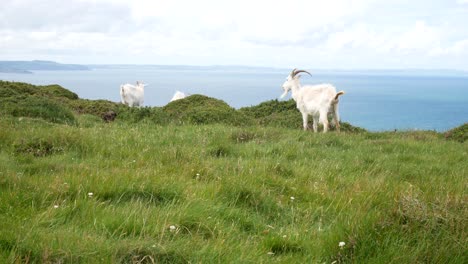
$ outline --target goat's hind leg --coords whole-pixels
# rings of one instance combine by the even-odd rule
[[[327,111],[324,111],[320,112],[320,117],[319,115],[320,121],[323,125],[323,133],[326,133],[328,130],[328,126],[329,124],[327,115]]]
[[[333,122],[335,123],[335,127],[337,132],[340,132],[340,119],[338,111],[338,103],[335,103],[333,106]]]

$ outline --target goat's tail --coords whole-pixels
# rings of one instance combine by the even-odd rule
[[[333,99],[338,100],[338,97],[346,93],[343,91],[339,91],[335,96],[335,98]]]

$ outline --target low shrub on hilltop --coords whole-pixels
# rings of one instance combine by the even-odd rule
[[[74,116],[71,110],[56,102],[50,99],[45,98],[32,95],[33,96],[22,96],[22,98],[0,98],[0,113],[1,113],[17,117],[24,117],[41,118],[48,121],[56,123],[61,123],[74,124],[76,121]]]
[[[192,95],[183,99],[171,102],[162,108],[164,112],[166,112],[173,121],[177,123],[202,124],[210,124],[217,123],[233,125],[250,125],[254,123],[252,118],[238,111],[231,107],[223,101],[205,96],[195,94],[197,95]]]
[[[12,97],[30,95],[35,95],[40,97],[57,98],[66,98],[72,100],[78,99],[78,95],[56,84],[43,86],[38,86],[26,83],[17,82],[1,81],[0,79],[0,97],[3,98],[8,97]]]
[[[468,123],[466,123],[458,127],[452,129],[448,131],[444,134],[445,138],[449,140],[453,140],[464,143],[468,138]]]
[[[39,86],[24,83],[0,81],[0,113],[19,117],[21,116],[26,117],[39,118],[56,123],[63,123],[74,124],[76,121],[74,116],[71,110],[59,101],[78,99],[77,95],[57,85]]]

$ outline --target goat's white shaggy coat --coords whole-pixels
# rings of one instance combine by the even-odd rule
[[[178,91],[177,90],[170,101],[171,102],[177,100],[182,99],[188,96],[188,95],[182,92]]]
[[[137,80],[136,86],[131,84],[124,84],[120,86],[120,88],[121,102],[131,107],[136,106],[142,106],[144,101],[144,87],[147,85],[143,83],[138,81]]]
[[[284,92],[281,96],[282,99],[291,90],[292,94],[292,98],[296,101],[297,107],[302,114],[304,130],[307,130],[308,124],[308,117],[310,114],[313,118],[313,128],[314,132],[317,132],[318,122],[322,123],[324,128],[323,133],[327,132],[328,128],[328,118],[327,116],[330,111],[333,115],[333,122],[338,132],[340,129],[338,107],[338,97],[344,93],[344,91],[336,92],[336,89],[333,85],[329,84],[309,85],[301,86],[299,79],[300,77],[299,73],[304,72],[310,74],[307,71],[294,69],[287,78],[282,87]]]

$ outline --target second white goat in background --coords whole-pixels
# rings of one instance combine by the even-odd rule
[[[177,90],[170,101],[171,102],[177,100],[182,99],[188,96],[188,95],[182,92],[178,91]]]
[[[313,128],[314,132],[317,132],[318,122],[323,123],[323,132],[326,133],[328,129],[328,113],[331,112],[333,116],[333,121],[337,131],[339,132],[340,130],[338,107],[338,97],[344,93],[344,91],[336,92],[336,89],[333,85],[329,84],[309,85],[301,86],[299,79],[300,77],[299,73],[303,72],[311,75],[310,73],[304,70],[300,70],[294,69],[289,75],[282,86],[284,92],[281,96],[282,99],[291,90],[292,94],[292,98],[296,101],[297,107],[302,114],[304,131],[308,129],[308,117],[310,114],[313,118]]]

